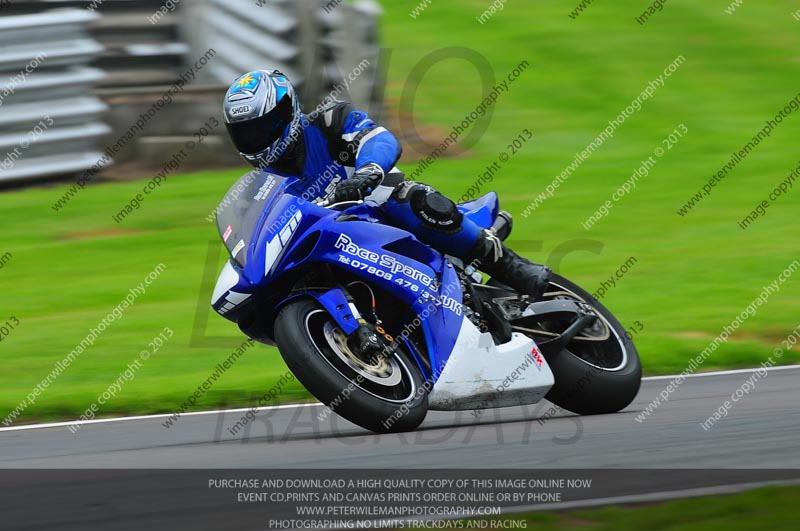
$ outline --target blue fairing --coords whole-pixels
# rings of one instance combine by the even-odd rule
[[[264,213],[259,217],[249,244],[241,281],[237,290],[252,293],[260,290],[286,293],[274,306],[279,309],[289,298],[289,287],[280,281],[298,268],[316,267],[325,264],[348,271],[395,298],[408,308],[412,319],[406,326],[407,334],[419,327],[425,339],[429,364],[434,370],[434,375],[421,363],[420,368],[426,377],[437,377],[452,351],[463,321],[462,292],[458,277],[452,265],[438,253],[406,231],[376,222],[381,219],[381,211],[368,203],[338,213],[284,192],[293,180],[275,177],[280,180],[264,203]],[[349,313],[343,291],[339,288],[331,290],[310,290],[301,294],[318,299],[347,334],[354,330],[354,321]],[[357,217],[355,221],[335,221],[344,214]],[[479,216],[488,215],[483,206],[477,210]]]
[[[490,228],[497,217],[499,210],[499,201],[495,192],[490,192],[485,195],[478,198],[472,201],[460,204],[457,207],[465,216],[473,221],[480,227],[486,229]]]

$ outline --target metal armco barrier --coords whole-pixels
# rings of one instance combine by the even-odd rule
[[[64,9],[37,14],[0,17],[0,182],[12,181],[81,171],[91,167],[101,156],[97,140],[111,130],[100,119],[108,107],[93,94],[93,88],[104,76],[103,71],[85,66],[103,51],[103,47],[90,37],[87,26],[98,16],[86,10]]]
[[[323,99],[334,91],[339,98],[353,100],[359,107],[370,108],[376,92],[373,88],[378,70],[379,45],[376,37],[380,8],[374,0],[361,0],[351,3],[342,3],[325,11],[330,0],[266,0],[259,2],[236,0],[208,0],[187,5],[184,31],[194,52],[212,47],[219,52],[215,62],[203,75],[202,81],[227,85],[244,72],[265,68],[277,68],[288,75],[297,88],[306,111],[311,110]],[[356,69],[357,75],[351,80],[347,80],[348,90],[342,91],[336,89]]]
[[[153,15],[167,4],[162,0],[17,0],[0,14],[0,183],[81,173],[103,159],[101,145],[127,131],[131,120],[153,103],[194,61],[212,47],[217,54],[159,118],[113,158],[115,163],[137,163],[142,170],[159,165],[183,139],[191,137],[199,119],[218,114],[224,89],[243,72],[264,68],[278,68],[288,74],[298,89],[305,112],[311,112],[327,97],[350,100],[379,119],[381,110],[380,91],[376,89],[380,50],[376,35],[381,9],[374,0],[333,3],[329,0],[183,0],[172,4],[175,9],[155,19]],[[201,160],[204,167],[239,162],[221,130],[215,133],[205,152],[193,156],[191,163]]]

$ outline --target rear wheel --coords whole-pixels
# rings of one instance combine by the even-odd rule
[[[421,374],[411,357],[398,346],[388,355],[364,359],[354,353],[348,344],[346,335],[327,312],[314,299],[298,299],[287,304],[280,312],[275,323],[275,340],[282,357],[298,380],[318,399],[350,422],[377,433],[401,432],[415,429],[425,418],[428,407],[427,391]]]
[[[641,384],[641,366],[637,350],[625,329],[610,311],[579,286],[559,275],[553,274],[543,299],[570,299],[580,301],[593,307],[598,316],[597,321],[558,351],[540,346],[555,377],[555,383],[546,396],[549,401],[569,411],[580,414],[598,414],[618,412],[628,406],[637,395]],[[567,326],[563,323],[545,323],[539,332],[528,334],[538,343],[563,331]]]

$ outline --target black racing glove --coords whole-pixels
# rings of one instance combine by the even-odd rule
[[[351,201],[360,200],[367,196],[382,182],[384,175],[383,169],[377,163],[370,163],[360,168],[348,179],[338,184],[333,193],[333,202],[336,203],[346,201]]]

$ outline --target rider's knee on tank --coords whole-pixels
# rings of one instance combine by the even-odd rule
[[[446,234],[454,234],[460,231],[463,223],[463,215],[457,208],[453,201],[430,186],[422,183],[407,181],[396,187],[390,198],[394,204],[400,203],[409,210],[425,228]]]
[[[440,252],[461,258],[465,256],[474,246],[480,231],[479,227],[460,212],[454,202],[433,188],[422,183],[407,181],[397,186],[384,206],[384,210],[390,223],[414,234],[417,238]]]

